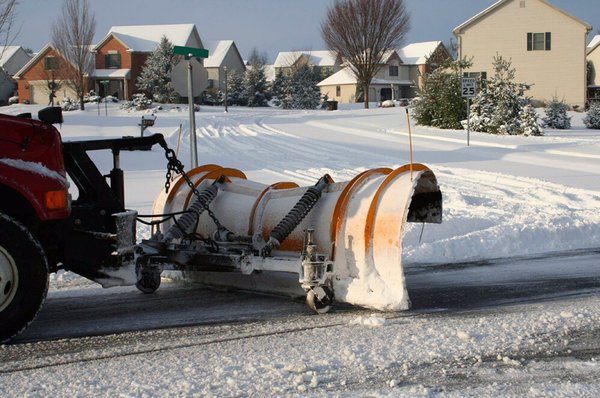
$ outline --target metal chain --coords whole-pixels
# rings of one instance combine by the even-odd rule
[[[160,145],[165,149],[165,155],[168,161],[167,167],[165,187],[165,193],[169,191],[171,184],[172,170],[178,174],[181,175],[194,194],[200,201],[205,211],[206,211],[217,227],[219,231],[223,230],[228,231],[219,221],[212,210],[210,209],[208,204],[201,200],[200,193],[184,170],[184,167],[180,160],[178,160],[174,151],[167,147],[166,143]]]

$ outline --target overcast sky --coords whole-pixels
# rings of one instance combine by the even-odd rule
[[[207,41],[226,39],[233,39],[244,58],[255,48],[267,54],[271,63],[279,51],[302,50],[319,50],[326,49],[320,36],[320,24],[324,19],[327,9],[335,0],[91,0],[90,4],[97,21],[95,42],[105,36],[112,25],[125,25],[195,23],[202,40]],[[493,4],[496,0],[404,0],[411,17],[411,28],[405,39],[405,44],[423,41],[440,40],[446,42],[451,38],[453,28]],[[17,24],[21,30],[13,44],[31,48],[36,52],[50,41],[52,24],[59,16],[63,0],[19,0],[17,11]],[[594,35],[600,26],[600,0],[549,0],[555,5],[592,25]]]

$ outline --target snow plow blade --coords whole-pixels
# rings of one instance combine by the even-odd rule
[[[169,192],[161,191],[155,201],[153,214],[166,214],[201,208],[194,202],[199,196],[210,197],[210,205],[204,203],[200,216],[196,215],[189,230],[185,231],[185,214],[176,222],[169,220],[153,228],[153,240],[163,239],[159,249],[168,253],[166,257],[177,264],[173,269],[184,271],[185,278],[211,285],[298,296],[306,295],[309,306],[319,312],[326,312],[333,300],[380,310],[404,310],[410,307],[402,262],[402,239],[406,222],[442,223],[442,196],[434,173],[423,164],[411,164],[396,169],[382,168],[366,170],[347,182],[335,182],[327,174],[313,187],[300,187],[291,181],[268,185],[248,180],[242,171],[214,165],[204,165],[189,171],[189,183],[181,177],[173,182]],[[209,241],[212,247],[206,251],[193,243],[194,239]],[[191,184],[200,195],[194,193]]]

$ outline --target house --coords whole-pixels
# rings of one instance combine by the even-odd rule
[[[77,94],[67,83],[69,76],[73,76],[75,70],[72,64],[62,56],[52,44],[48,43],[13,76],[17,80],[18,86],[18,90],[19,102],[24,103],[45,104],[50,102],[49,95],[53,92],[55,96],[54,101],[59,102],[64,98],[77,98]],[[89,81],[84,81],[85,89],[90,89]]]
[[[588,99],[593,100],[600,101],[600,35],[596,35],[590,42],[587,47],[587,52],[588,74],[587,78],[588,88]]]
[[[226,74],[234,71],[240,74],[244,73],[246,68],[245,63],[241,56],[237,47],[233,40],[220,40],[222,41],[208,42],[206,47],[209,51],[209,56],[204,62],[204,66],[207,72],[208,81],[207,89],[211,89],[224,90],[226,79]]]
[[[418,74],[417,84],[419,88],[423,87],[425,74],[426,75],[431,72],[441,63],[446,60],[452,59],[452,56],[444,44],[440,41],[430,41],[426,42],[412,43],[398,50],[398,54],[405,65],[413,65],[417,68]]]
[[[154,25],[112,26],[108,33],[92,50],[95,55],[95,68],[93,75],[95,90],[101,95],[113,95],[121,99],[129,99],[137,91],[136,82],[148,57],[156,48],[164,35],[174,46],[180,46],[198,48],[205,48],[194,24],[173,24],[171,25]],[[187,62],[180,59],[173,69],[172,74],[172,82],[175,89],[181,96],[187,97]],[[194,96],[198,96],[207,85],[208,77],[203,65],[204,60],[195,58],[189,61],[192,63]]]
[[[17,84],[13,77],[25,64],[31,60],[31,56],[20,46],[0,46],[0,104],[4,104],[7,103],[8,99],[14,95],[17,90]]]
[[[324,51],[303,51],[279,52],[273,65],[275,75],[280,71],[287,72],[295,68],[298,68],[303,65],[308,65],[313,68],[318,70],[323,78],[330,76],[341,69],[342,60],[340,56],[330,51]]]
[[[369,89],[369,101],[373,101],[377,102],[392,99],[414,97],[414,86],[417,79],[417,68],[412,65],[405,65],[396,51],[389,51],[385,56],[382,64],[378,72],[371,82]],[[357,101],[357,79],[350,67],[347,66],[317,84],[320,89],[321,94],[331,100],[335,100],[342,103],[351,103]]]
[[[531,89],[527,93],[535,99],[546,101],[557,98],[571,105],[584,106],[586,99],[586,36],[592,27],[587,23],[563,11],[546,0],[500,0],[457,27],[452,31],[458,39],[458,53],[460,58],[472,59],[473,65],[465,75],[485,78],[493,73],[492,63],[495,56],[500,55],[506,59],[510,59],[516,71],[515,78],[517,82],[531,84]]]

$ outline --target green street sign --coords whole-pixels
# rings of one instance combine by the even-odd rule
[[[188,47],[180,46],[174,46],[174,54],[178,55],[182,55],[186,57],[187,58],[195,57],[196,58],[208,58],[209,54],[208,50],[199,48]]]

